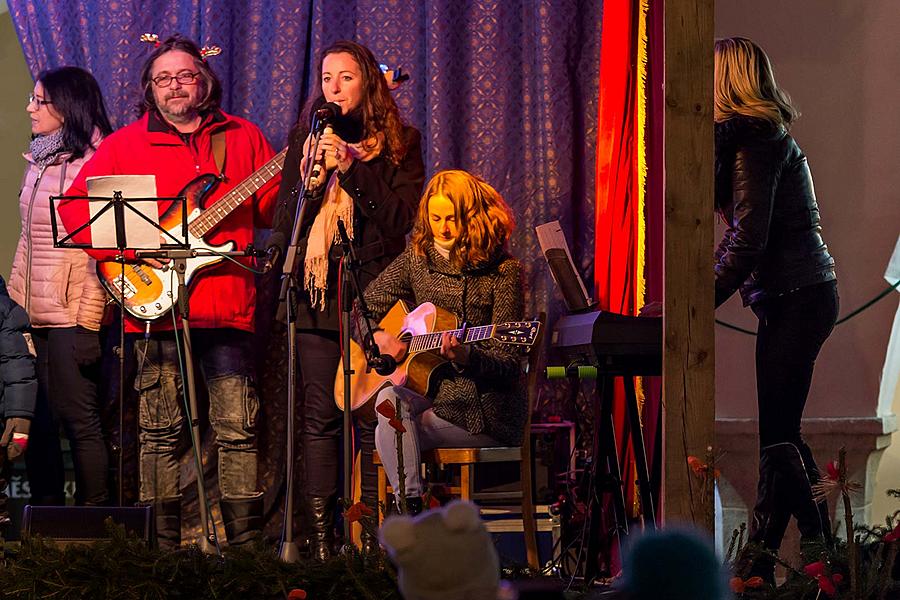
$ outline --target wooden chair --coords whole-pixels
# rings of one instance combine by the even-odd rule
[[[520,498],[520,503],[528,566],[538,571],[539,567],[536,538],[536,529],[532,491],[531,428],[531,416],[537,397],[538,366],[547,314],[541,313],[538,318],[541,324],[538,336],[528,354],[526,366],[526,382],[527,412],[521,447],[482,447],[436,448],[422,453],[422,463],[443,466],[459,466],[461,485],[449,487],[448,492],[465,500],[472,500],[474,493],[474,465],[482,463],[518,462],[520,469],[520,491],[507,494],[507,492],[494,493],[491,497]],[[391,491],[380,457],[376,450],[373,460],[377,467],[379,502],[387,507],[387,496]]]

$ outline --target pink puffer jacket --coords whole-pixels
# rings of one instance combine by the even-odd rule
[[[41,166],[35,163],[29,153],[24,154],[27,166],[19,198],[22,228],[8,285],[10,297],[27,310],[33,327],[69,327],[80,325],[92,330],[99,330],[106,301],[106,294],[95,273],[96,262],[80,249],[54,248],[50,216],[49,195],[62,195],[94,152],[90,148],[84,157],[68,162],[69,155],[62,155],[52,164]],[[57,217],[60,238],[64,235],[65,229]],[[95,146],[99,145],[99,138],[95,138]]]

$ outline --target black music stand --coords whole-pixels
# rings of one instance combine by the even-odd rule
[[[119,357],[119,420],[118,499],[120,506],[123,498],[123,483],[124,377],[124,328],[127,287],[125,251],[132,250],[137,258],[160,258],[173,260],[175,272],[178,278],[178,308],[182,318],[184,351],[185,383],[183,387],[191,428],[191,435],[197,473],[198,501],[203,535],[198,544],[203,552],[221,554],[214,526],[210,528],[209,511],[199,444],[199,423],[191,348],[188,306],[188,296],[185,283],[186,259],[204,254],[189,247],[188,236],[187,203],[185,196],[161,197],[123,198],[121,191],[115,191],[113,197],[87,196],[51,196],[51,225],[55,247],[68,248],[114,250],[118,253],[115,260],[121,264],[122,269],[119,281],[114,282],[119,291],[117,302],[121,310]],[[61,200],[81,200],[106,204],[86,222],[59,240],[54,202]],[[173,201],[181,203],[181,240],[142,213],[128,202]],[[125,222],[126,208],[159,230],[161,239],[170,241],[160,243],[158,248],[129,248]],[[104,214],[111,210],[115,213],[116,245],[112,247],[99,247],[89,244],[74,242],[74,236],[91,226]]]
[[[125,360],[124,354],[125,342],[125,300],[127,289],[127,280],[125,276],[125,252],[134,248],[129,249],[125,221],[125,211],[129,210],[170,237],[172,241],[166,245],[178,247],[187,246],[167,231],[163,230],[144,214],[131,205],[129,201],[148,201],[164,200],[179,201],[182,206],[182,223],[186,223],[186,198],[182,196],[167,198],[123,198],[122,192],[115,192],[113,196],[49,196],[50,205],[51,227],[54,247],[89,250],[114,250],[118,253],[114,260],[120,264],[122,269],[118,283],[119,296],[112,295],[120,308],[119,344],[117,352],[119,371],[118,409],[119,414],[117,455],[117,504],[122,507],[124,498],[123,468],[124,458],[124,382]],[[83,224],[60,238],[57,217],[58,201],[82,201],[87,205],[103,203],[105,205]],[[90,243],[75,242],[74,237],[91,226],[102,216],[111,210],[114,212],[116,231],[116,246],[96,246]],[[186,224],[183,229],[183,238],[187,240],[187,229]]]

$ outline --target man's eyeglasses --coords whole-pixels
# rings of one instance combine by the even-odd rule
[[[172,83],[174,79],[180,84],[193,84],[197,79],[200,73],[198,72],[186,72],[180,73],[174,76],[166,75],[159,76],[150,80],[158,87],[167,89]]]
[[[34,93],[30,93],[28,97],[28,104],[34,104],[38,106],[50,105],[53,101],[40,98],[38,98]]]

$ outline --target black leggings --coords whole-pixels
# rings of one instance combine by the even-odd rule
[[[810,387],[816,358],[823,344],[833,329],[839,309],[839,302],[836,281],[803,287],[793,292],[754,304],[752,308],[759,320],[756,344],[756,375],[758,400],[760,447],[789,442],[805,448],[801,435],[801,420]]]
[[[342,425],[342,413],[334,402],[334,385],[336,373],[340,360],[340,346],[338,332],[302,330],[298,333],[298,359],[303,385],[304,399],[302,405],[302,440],[305,464],[305,492],[307,496],[330,497],[337,493],[338,475],[340,468]],[[372,452],[374,448],[374,433],[376,422],[367,423],[362,419],[354,419],[361,457],[361,494],[368,504],[377,500],[377,481],[375,468],[372,461]]]
[[[76,480],[75,504],[100,505],[108,501],[107,479],[108,459],[107,448],[102,432],[97,387],[92,369],[85,370],[75,362],[74,351],[76,327],[62,328],[34,328],[31,333],[36,353],[36,373],[39,386],[35,414],[32,421],[25,459],[31,494],[31,504],[65,505],[63,462],[59,431],[61,424],[70,445]]]

